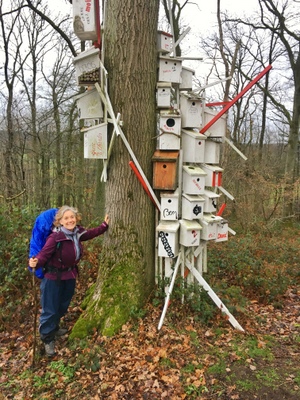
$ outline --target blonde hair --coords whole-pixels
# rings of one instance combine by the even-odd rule
[[[60,225],[60,221],[66,211],[70,211],[74,213],[76,218],[76,223],[78,224],[81,220],[81,214],[79,213],[77,208],[66,205],[60,207],[57,212],[55,216],[54,222],[54,226],[59,227]]]

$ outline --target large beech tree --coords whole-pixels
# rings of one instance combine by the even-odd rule
[[[109,164],[106,188],[106,209],[110,217],[110,227],[105,241],[99,266],[98,278],[93,292],[90,296],[86,311],[77,322],[71,336],[84,336],[93,328],[98,328],[104,335],[112,334],[125,323],[131,312],[140,308],[148,297],[154,285],[154,207],[128,165],[130,156],[120,137],[117,137]],[[157,53],[156,46],[159,0],[109,0],[107,4],[104,33],[105,66],[108,72],[109,92],[115,113],[121,113],[122,129],[131,147],[145,174],[151,183],[152,162],[151,158],[155,149],[156,116],[155,95],[157,76]]]

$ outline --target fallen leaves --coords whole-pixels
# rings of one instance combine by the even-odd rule
[[[294,289],[287,293],[283,310],[279,310],[269,305],[262,305],[253,300],[247,309],[247,315],[242,324],[246,329],[246,333],[242,335],[231,327],[226,321],[219,317],[208,327],[198,323],[197,319],[186,315],[173,303],[166,317],[165,323],[161,330],[156,330],[161,310],[149,305],[146,316],[142,319],[131,321],[123,325],[120,333],[111,338],[99,336],[96,331],[84,346],[71,347],[64,338],[57,342],[59,352],[54,361],[61,360],[60,369],[52,361],[42,357],[38,360],[37,371],[30,371],[32,355],[32,339],[31,316],[20,324],[15,324],[11,321],[11,329],[0,333],[0,390],[11,398],[18,399],[42,398],[87,399],[101,400],[138,399],[146,400],[195,398],[200,399],[245,399],[238,391],[237,387],[226,380],[244,369],[248,379],[254,379],[262,367],[258,356],[249,356],[249,350],[242,345],[251,337],[258,353],[268,349],[269,343],[266,335],[271,336],[277,343],[275,358],[280,363],[283,357],[299,362],[299,348],[295,343],[295,337],[299,337],[299,296]],[[298,387],[299,376],[295,373],[289,373],[282,381],[294,389]],[[225,360],[224,375],[220,372],[212,373],[211,369],[215,367],[221,358]],[[71,325],[75,320],[80,309],[76,304],[69,314]],[[74,368],[73,376],[66,375],[63,366]],[[172,316],[176,316],[176,323],[172,324]]]

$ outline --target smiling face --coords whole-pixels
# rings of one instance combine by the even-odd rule
[[[70,210],[66,210],[68,211],[65,211],[62,217],[59,221],[60,225],[71,231],[74,229],[77,223],[76,216],[74,212]]]

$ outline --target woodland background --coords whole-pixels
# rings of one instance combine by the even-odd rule
[[[76,85],[72,57],[83,48],[73,35],[70,19],[50,13],[44,2],[11,0],[12,14],[0,0],[1,50],[0,141],[1,145],[0,160],[0,273],[1,337],[0,388],[4,398],[24,399],[33,398],[116,398],[283,399],[296,399],[300,384],[298,365],[299,353],[299,161],[300,83],[299,23],[300,5],[298,1],[258,0],[257,14],[241,19],[222,13],[222,1],[217,1],[216,32],[209,37],[199,37],[194,49],[211,62],[206,77],[195,75],[195,87],[200,89],[206,84],[229,76],[233,78],[206,90],[207,101],[230,100],[269,63],[273,66],[269,74],[229,111],[227,136],[248,157],[246,162],[225,143],[222,154],[223,186],[236,197],[234,202],[224,199],[227,204],[224,215],[237,234],[228,243],[210,246],[207,280],[246,330],[245,336],[235,333],[201,291],[190,304],[181,305],[180,299],[182,294],[179,284],[162,330],[158,335],[156,329],[163,302],[163,289],[154,285],[145,307],[131,307],[129,320],[114,337],[103,337],[97,330],[85,339],[62,342],[59,357],[49,363],[40,355],[36,362],[39,370],[32,369],[32,350],[33,292],[38,285],[26,271],[28,244],[33,222],[38,212],[46,208],[68,203],[76,205],[84,215],[84,224],[91,226],[101,221],[105,208],[104,185],[100,181],[103,162],[83,159],[83,135],[79,128],[77,111],[74,98],[79,91]],[[84,307],[83,298],[96,279],[102,243],[100,239],[88,245],[88,254],[82,263],[82,273],[76,297],[66,322],[71,328]],[[192,2],[174,2],[174,29],[183,32],[186,23],[180,19],[183,7],[193,7]],[[28,9],[30,5],[42,10],[47,19]],[[128,172],[128,184],[135,178]],[[160,20],[161,27],[166,29],[166,21]]]

